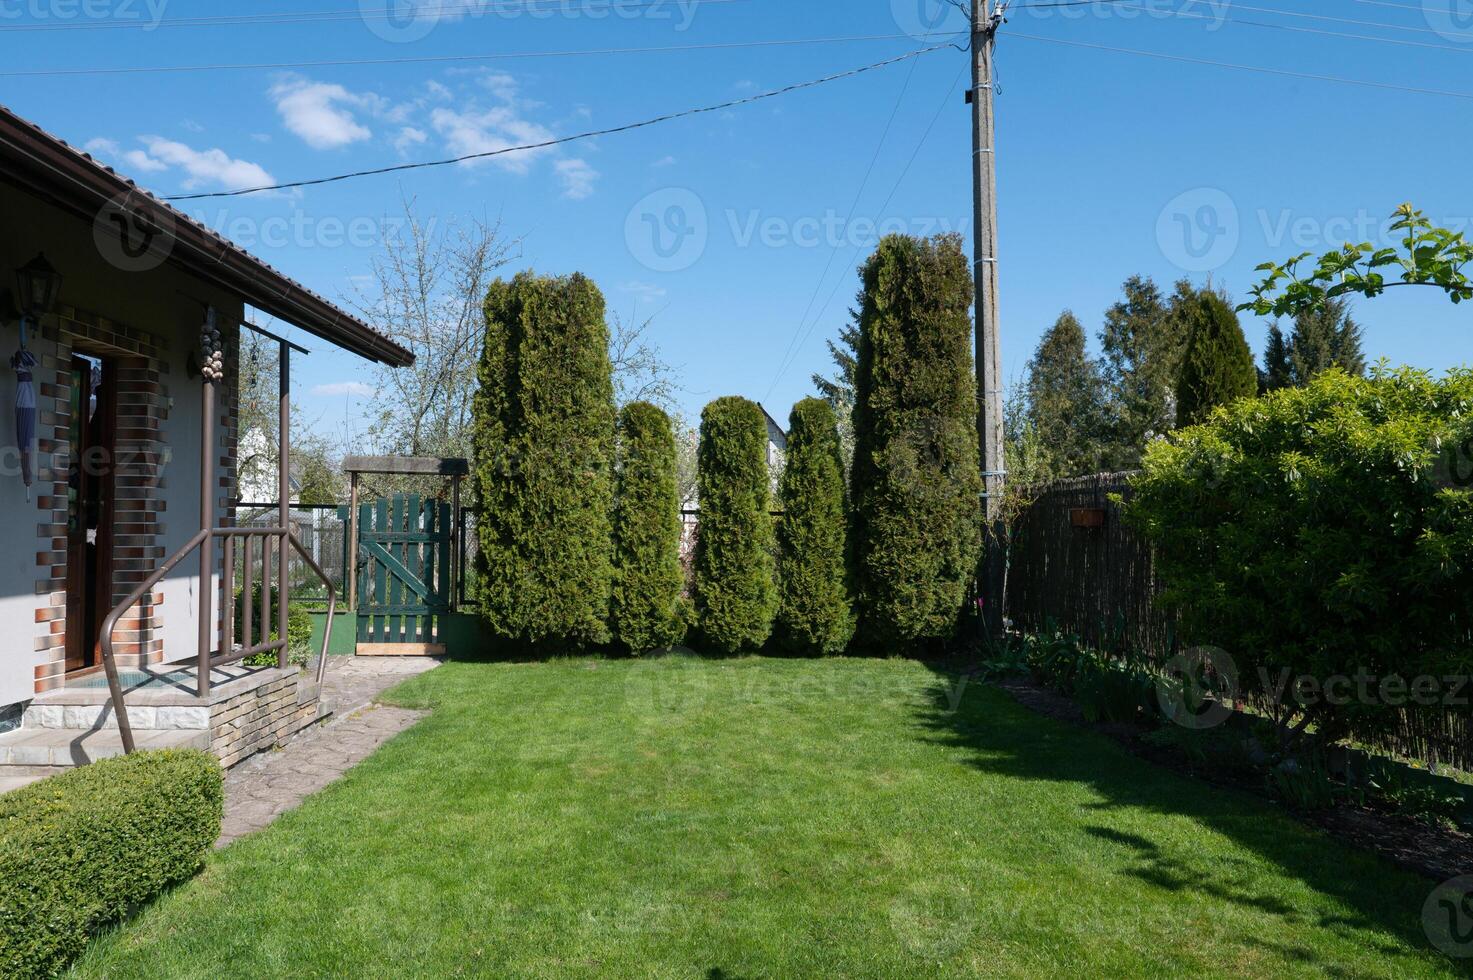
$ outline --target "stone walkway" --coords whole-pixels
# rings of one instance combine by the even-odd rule
[[[392,737],[412,725],[423,713],[371,703],[381,692],[403,680],[436,667],[440,662],[425,658],[335,658],[329,663],[322,696],[324,706],[335,712],[329,720],[297,735],[280,749],[255,756],[230,770],[225,777],[225,802],[222,832],[217,848],[273,823],[277,816],[300,805],[305,798],[332,783]]]

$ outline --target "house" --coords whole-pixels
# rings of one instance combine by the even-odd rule
[[[390,367],[412,364],[412,354],[323,298],[42,129],[0,108],[0,289],[0,348],[13,371],[0,371],[0,634],[0,765],[68,766],[127,746],[208,745],[227,763],[269,745],[313,714],[315,691],[286,667],[282,645],[252,644],[249,622],[237,622],[231,597],[238,587],[284,579],[287,516],[270,529],[230,529],[230,506],[236,491],[237,360],[248,309],[264,312],[330,344]],[[280,670],[251,673],[238,665],[243,655],[275,652]],[[289,354],[306,350],[268,333],[281,347],[283,377],[289,379]],[[34,405],[34,437],[23,424],[16,399]],[[264,716],[255,729],[238,719]]]

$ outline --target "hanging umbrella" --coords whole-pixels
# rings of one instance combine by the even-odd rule
[[[17,385],[15,411],[17,446],[20,452],[22,477],[27,490],[27,500],[30,501],[30,490],[33,480],[31,461],[31,451],[35,440],[37,415],[35,390],[33,382],[33,372],[38,362],[35,356],[25,347],[25,329],[22,325],[22,346],[10,359],[11,368],[17,372]]]

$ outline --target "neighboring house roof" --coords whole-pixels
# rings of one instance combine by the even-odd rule
[[[781,425],[767,410],[760,402],[758,404],[763,413],[770,428],[775,430],[781,437],[785,446],[788,433]]]
[[[173,240],[168,260],[203,280],[213,282],[241,297],[246,303],[364,358],[395,367],[410,366],[415,356],[400,345],[208,228],[67,143],[0,106],[0,177],[92,222],[109,206],[142,216],[169,227]]]

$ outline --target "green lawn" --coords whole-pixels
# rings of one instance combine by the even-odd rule
[[[1039,718],[979,684],[956,693],[951,679],[907,660],[669,660],[451,664],[399,687],[390,700],[434,713],[302,808],[212,858],[201,875],[96,942],[76,969],[82,977],[408,975],[740,977],[978,975],[1454,975],[1455,967],[1425,944],[1419,914],[1431,884],[1332,842],[1260,801],[1187,780],[1134,759],[1110,742]]]

